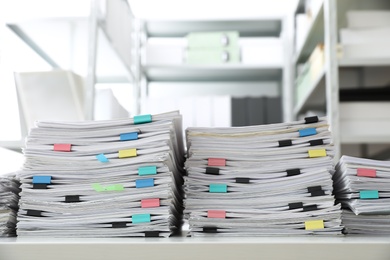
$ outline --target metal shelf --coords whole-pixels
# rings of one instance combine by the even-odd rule
[[[304,259],[315,256],[319,259],[366,259],[377,260],[388,259],[390,252],[390,237],[375,237],[371,236],[363,237],[344,236],[334,237],[324,237],[308,236],[306,237],[296,237],[224,238],[187,238],[181,237],[165,238],[104,238],[100,239],[88,238],[71,238],[67,239],[53,238],[20,238],[0,239],[0,250],[2,259],[25,260],[36,260],[54,259],[58,260],[69,259],[82,259],[105,260],[115,255],[115,259],[119,260],[132,258],[137,259],[266,259]]]
[[[324,107],[325,105],[325,78],[326,70],[325,65],[317,77],[312,83],[307,91],[305,96],[298,102],[294,108],[294,116],[297,117],[299,113],[307,109],[307,108],[314,107],[318,108],[320,106]]]
[[[288,53],[283,63],[279,65],[272,64],[256,65],[235,64],[201,65],[191,65],[187,64],[173,65],[147,65],[141,66],[141,75],[145,80],[142,86],[141,96],[148,96],[148,82],[158,81],[163,82],[226,82],[246,82],[275,81],[279,82],[283,88],[288,90],[284,92],[284,99],[292,100],[290,97],[291,84],[290,67],[292,54]],[[240,38],[251,37],[276,37],[281,39],[284,45],[288,45],[285,41],[289,28],[286,24],[287,20],[285,16],[269,15],[260,17],[246,17],[245,19],[233,16],[229,17],[222,17],[214,19],[207,18],[191,19],[177,19],[153,20],[151,19],[142,21],[142,33],[146,38],[151,37],[162,37],[166,38],[179,37],[186,37],[188,33],[193,32],[218,31],[239,31]],[[284,114],[286,120],[292,109],[285,105]]]
[[[149,81],[277,81],[281,80],[282,74],[282,67],[276,66],[264,66],[233,64],[225,64],[221,65],[188,65],[154,66],[147,66],[143,67],[143,71]]]
[[[241,37],[259,37],[263,36],[274,37],[279,37],[280,35],[282,24],[281,17],[268,17],[270,18],[258,19],[248,19],[242,20],[236,19],[228,20],[147,20],[144,22],[146,34],[150,37],[184,37],[190,32],[219,31],[239,31]]]
[[[300,63],[306,62],[312,52],[316,46],[320,43],[324,43],[324,9],[323,4],[322,2],[320,9],[319,7],[318,13],[314,14],[312,23],[307,33],[305,40],[303,44],[299,49],[299,50],[295,55],[293,61],[294,59],[295,64]],[[302,8],[298,8],[298,10],[300,9]]]
[[[297,103],[294,108],[294,116],[298,116],[299,113],[303,111],[313,107],[317,108],[325,105],[325,76],[327,72],[325,66],[321,71],[316,79],[312,83],[304,98]],[[339,68],[362,67],[369,67],[390,66],[390,59],[386,58],[380,59],[347,59],[339,59],[338,62]],[[377,140],[377,138],[373,138],[373,140]]]
[[[345,133],[341,132],[341,136],[340,137],[343,144],[370,144],[385,144],[390,143],[386,140],[390,140],[390,134],[388,135],[374,135],[376,134],[371,132],[364,135],[353,134],[349,133]]]
[[[369,120],[365,119],[361,120],[345,119],[345,118],[341,120],[340,126],[342,131],[340,137],[342,143],[347,144],[360,144],[364,143],[368,144],[388,144],[390,139],[390,133],[385,129],[389,129],[390,124],[388,120],[382,119],[377,119]]]
[[[366,59],[346,58],[342,58],[338,60],[339,67],[373,67],[386,66],[390,66],[390,58],[378,58]]]

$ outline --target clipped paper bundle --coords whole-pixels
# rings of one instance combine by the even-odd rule
[[[184,213],[189,222],[191,236],[256,236],[318,234],[341,234],[340,205],[335,205],[331,176],[334,169],[332,161],[334,154],[331,136],[325,118],[311,117],[301,121],[289,123],[243,127],[221,128],[188,128],[186,132],[188,156],[185,166],[188,175],[184,179],[184,187],[186,196],[184,200]]]
[[[336,200],[341,202],[343,208],[342,221],[345,228],[345,233],[356,234],[363,234],[390,235],[390,162],[359,158],[348,156],[342,156],[339,162],[336,166],[336,171],[333,177],[334,183],[334,191]]]
[[[118,237],[141,236],[165,237],[179,230],[182,220],[182,193],[184,154],[184,148],[182,134],[182,117],[177,111],[163,114],[138,116],[129,119],[83,122],[37,122],[36,127],[31,130],[26,142],[26,147],[24,152],[26,161],[20,174],[21,188],[17,229],[18,236],[94,237]]]
[[[16,218],[18,207],[19,195],[18,195],[20,191],[19,186],[19,182],[15,178],[15,174],[9,174],[0,176],[0,236],[16,236],[16,229],[15,231],[16,224]]]

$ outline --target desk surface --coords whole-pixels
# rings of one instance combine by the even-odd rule
[[[316,259],[390,259],[390,237],[354,236],[324,237],[309,236],[305,237],[270,237],[248,238],[187,238],[183,237],[161,238],[109,238],[101,239],[83,238],[0,238],[0,259],[14,260],[53,259],[57,260],[68,259],[92,259],[96,260],[105,259],[113,259],[117,260],[126,259],[307,259],[311,258]]]

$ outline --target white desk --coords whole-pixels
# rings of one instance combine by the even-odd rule
[[[0,238],[0,259],[9,260],[32,260],[36,259],[43,260],[84,259],[103,260],[112,259],[118,260],[125,259],[255,259],[353,259],[373,260],[380,259],[390,259],[390,237],[341,237],[289,237],[245,238],[193,238],[175,237],[166,239],[162,238],[131,238],[89,239],[76,238],[72,239],[58,238]]]

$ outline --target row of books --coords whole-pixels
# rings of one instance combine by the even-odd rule
[[[186,129],[187,160],[185,154],[181,115],[176,111],[163,114],[137,116],[129,119],[83,122],[61,122],[47,121],[37,122],[26,140],[25,163],[16,178],[12,176],[0,179],[1,235],[15,235],[15,224],[17,236],[79,237],[167,237],[179,233],[183,223],[183,215],[190,225],[188,236],[217,236],[341,235],[343,230],[347,233],[387,234],[390,186],[387,181],[390,163],[343,156],[338,164],[334,166],[334,147],[326,118],[310,117],[294,122],[242,127],[205,128],[191,127]]]

